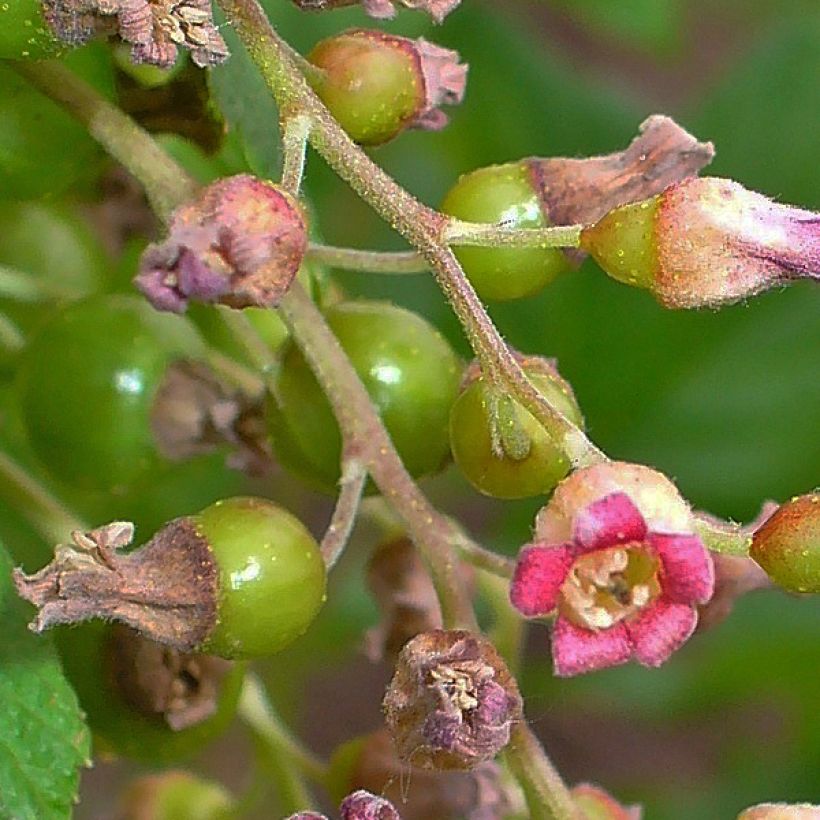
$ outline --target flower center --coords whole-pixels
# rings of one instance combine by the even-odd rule
[[[660,587],[657,577],[659,563],[642,542],[632,542],[615,547],[591,552],[581,556],[575,561],[562,585],[559,606],[559,613],[580,627],[593,630],[606,629],[638,612],[659,595]]]

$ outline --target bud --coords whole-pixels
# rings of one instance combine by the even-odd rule
[[[820,806],[805,803],[799,804],[771,803],[764,803],[746,809],[738,815],[737,820],[820,820]]]
[[[231,815],[235,809],[235,805],[229,793],[219,784],[202,779],[183,771],[166,771],[159,774],[143,776],[134,781],[123,794],[118,820],[223,820]]]
[[[613,210],[597,223],[583,231],[581,244],[610,276],[625,283],[650,290],[660,303],[669,308],[688,308],[729,304],[799,278],[820,279],[820,214],[776,203],[730,180],[715,178],[690,178],[671,186],[654,198]]]
[[[377,796],[365,790],[359,790],[345,797],[340,806],[341,820],[401,820],[398,812],[390,801],[382,797]]]
[[[457,104],[462,100],[466,83],[467,65],[459,64],[457,53],[430,43],[422,38],[414,40],[372,30],[354,29],[320,42],[307,57],[319,70],[310,79],[315,91],[352,139],[363,145],[377,145],[388,141],[407,128],[438,130],[446,125],[449,118],[437,107],[444,104]]]
[[[492,758],[508,744],[512,723],[521,719],[522,703],[516,682],[492,644],[483,636],[459,630],[435,630],[417,636],[406,645],[400,654],[395,674],[387,690],[383,704],[388,729],[401,759],[412,765],[425,769],[470,769]]]
[[[304,215],[292,196],[277,186],[244,174],[216,181],[202,190],[194,201],[178,208],[171,218],[168,238],[161,243],[149,246],[143,255],[135,284],[157,310],[184,312],[189,300],[223,304],[236,308],[252,306],[274,307],[288,289],[299,268],[307,247],[307,234]]]
[[[620,804],[604,790],[594,784],[582,783],[573,787],[570,792],[574,802],[581,811],[584,820],[641,820],[642,811],[640,806],[631,806],[625,807]]]
[[[143,547],[125,553],[133,537],[133,524],[118,521],[87,533],[74,531],[72,545],[58,546],[53,562],[29,577],[18,569],[13,576],[19,594],[40,610],[30,627],[38,633],[53,626],[99,619],[122,622],[148,638],[180,652],[200,651],[231,659],[257,657],[275,653],[304,633],[325,599],[325,569],[317,542],[297,519],[281,507],[265,499],[239,497],[216,502],[197,514],[175,519],[164,526]]]
[[[462,393],[453,405],[450,416],[450,442],[454,460],[464,475],[478,491],[493,497],[509,499],[549,494],[569,470],[571,464],[554,436],[527,411],[505,393],[500,393],[483,378],[478,367],[472,364],[465,376]],[[528,379],[546,399],[574,424],[583,427],[583,418],[570,384],[560,376],[554,360],[514,353]]]
[[[511,602],[525,617],[555,616],[552,636],[554,669],[558,676],[571,676],[625,663],[633,656],[644,666],[659,666],[692,635],[697,622],[697,605],[710,600],[714,589],[714,567],[708,551],[694,531],[691,512],[670,481],[649,467],[619,462],[607,462],[577,471],[559,485],[549,503],[537,514],[534,543],[525,546],[520,553],[510,591]]]
[[[312,11],[319,11],[359,4],[360,3],[367,14],[376,19],[392,19],[396,14],[394,3],[398,3],[402,6],[411,9],[420,10],[429,14],[436,23],[441,23],[446,16],[460,4],[461,0],[292,0],[300,9]]]
[[[780,506],[753,535],[750,555],[778,585],[789,591],[801,593],[820,593],[820,493],[814,492],[796,497]]]

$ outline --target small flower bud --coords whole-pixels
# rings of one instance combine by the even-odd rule
[[[697,623],[697,605],[707,603],[714,591],[714,569],[710,554],[694,531],[690,510],[669,480],[659,473],[641,465],[609,462],[576,471],[559,485],[549,503],[539,513],[536,522],[536,541],[521,550],[510,590],[511,603],[526,617],[555,616],[552,638],[555,674],[570,676],[624,663],[634,656],[643,666],[659,666],[690,637]]]
[[[820,279],[820,214],[776,203],[730,180],[715,178],[690,178],[673,185],[654,198],[615,209],[582,233],[581,244],[611,277],[623,282],[650,290],[660,303],[669,308],[688,308],[729,304],[798,278]]]
[[[434,630],[417,636],[406,644],[399,657],[395,675],[388,688],[383,703],[387,726],[400,757],[412,765],[427,769],[470,769],[482,762],[492,759],[509,741],[512,723],[521,718],[522,702],[517,685],[499,654],[488,640],[480,635],[458,630]]]
[[[400,815],[391,802],[383,797],[379,797],[365,790],[359,790],[345,797],[340,806],[341,820],[401,820]]]
[[[772,803],[764,803],[746,809],[738,815],[737,820],[820,820],[820,806],[806,803],[798,804]]]
[[[581,811],[584,820],[641,820],[642,810],[640,806],[623,806],[604,790],[594,784],[582,783],[573,787],[570,792],[574,802]]]
[[[389,141],[405,128],[440,129],[446,125],[447,117],[437,106],[459,103],[463,97],[466,83],[467,65],[459,64],[457,53],[430,43],[422,38],[413,40],[372,30],[354,29],[320,42],[307,57],[320,70],[311,79],[314,89],[352,139],[364,145],[376,145]]]
[[[820,593],[820,493],[814,492],[796,497],[780,506],[753,535],[750,555],[778,585],[792,592],[805,593]]]
[[[276,305],[289,287],[298,270],[307,247],[307,231],[302,211],[292,197],[279,187],[248,175],[239,175],[217,181],[202,190],[194,201],[179,208],[172,215],[168,237],[161,243],[149,246],[144,253],[135,283],[157,310],[184,312],[189,300],[220,303],[236,308],[252,306],[272,307]]]
[[[219,784],[199,778],[187,772],[173,770],[141,777],[131,783],[123,794],[118,820],[222,820],[230,815],[236,806],[229,793]]]

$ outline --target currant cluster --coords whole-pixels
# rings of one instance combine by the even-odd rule
[[[640,815],[591,784],[566,787],[528,726],[517,680],[522,618],[550,622],[553,672],[564,678],[627,663],[661,666],[694,632],[724,619],[741,593],[776,585],[795,594],[820,592],[820,497],[814,492],[775,506],[746,528],[695,512],[665,475],[643,465],[610,460],[587,437],[583,408],[556,361],[506,345],[482,305],[533,296],[591,256],[613,280],[647,290],[666,308],[721,306],[799,278],[819,277],[819,216],[776,203],[729,180],[697,176],[714,152],[664,116],[649,117],[624,151],[588,159],[527,157],[470,171],[453,182],[436,211],[418,202],[382,171],[363,150],[389,142],[409,129],[441,130],[466,91],[467,67],[451,49],[370,28],[355,28],[322,40],[303,58],[279,38],[255,0],[219,0],[218,5],[270,88],[281,120],[282,176],[265,179],[240,131],[202,84],[200,69],[229,60],[229,47],[207,1],[24,0],[0,8],[0,484],[0,553],[13,556],[16,593],[36,607],[32,630],[54,629],[56,651],[94,738],[94,754],[165,766],[191,758],[241,717],[259,745],[260,782],[279,786],[281,814],[320,819],[305,779],[318,782],[345,820],[388,818],[626,818]],[[383,620],[363,638],[369,658],[396,666],[382,703],[386,727],[340,746],[328,765],[317,759],[279,723],[251,664],[313,642],[328,599],[328,575],[347,545],[357,516],[367,517],[377,541],[364,573]],[[413,246],[409,252],[364,251],[324,245],[302,180],[308,144]],[[447,471],[463,489],[501,500],[541,499],[531,536],[515,560],[484,548],[428,501],[416,482]],[[176,820],[239,817],[256,794],[240,800],[221,786],[181,770],[137,778],[122,796],[123,817]],[[333,268],[392,273],[433,272],[468,336],[475,358],[465,359],[427,318],[401,306],[347,294]],[[167,93],[163,117],[180,97],[197,112],[191,139],[150,136],[117,106]],[[322,494],[336,500],[325,532],[303,508]],[[400,0],[441,22],[458,0]],[[397,12],[390,0],[361,0],[365,12],[378,20]],[[306,9],[353,5],[354,0],[296,3]],[[407,774],[423,786],[408,798],[401,787]],[[67,816],[76,788],[53,815]]]

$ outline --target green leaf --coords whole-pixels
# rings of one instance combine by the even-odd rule
[[[90,738],[73,692],[63,675],[57,655],[49,639],[33,635],[26,627],[33,611],[16,595],[11,579],[12,563],[6,552],[0,547],[0,620],[3,625],[0,640],[0,788],[0,817],[16,820],[55,820],[69,817],[78,791],[79,767],[89,762]]]
[[[224,64],[210,70],[209,77],[211,96],[229,127],[231,135],[239,142],[248,169],[262,178],[278,179],[279,159],[279,137],[277,108],[265,83],[232,28],[225,24],[224,17],[218,11],[217,22],[231,53],[230,59]]]

